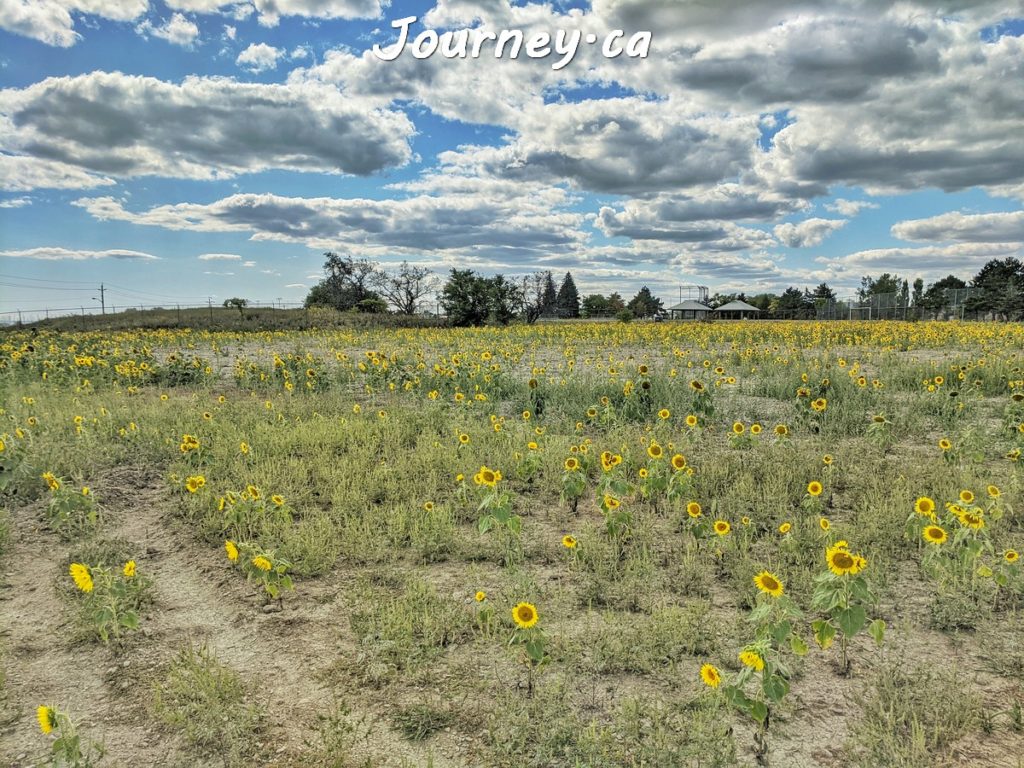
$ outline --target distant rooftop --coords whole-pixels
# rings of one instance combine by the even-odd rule
[[[747,311],[760,312],[761,310],[743,301],[735,300],[715,309],[716,312],[729,311]]]
[[[709,306],[694,300],[687,300],[670,307],[669,306],[669,311],[712,311]]]

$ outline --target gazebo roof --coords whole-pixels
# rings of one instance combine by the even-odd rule
[[[671,311],[711,311],[710,307],[700,302],[693,300],[687,300],[668,308]]]
[[[743,301],[735,300],[719,307],[715,311],[719,312],[726,311],[745,311],[760,312],[761,310]]]

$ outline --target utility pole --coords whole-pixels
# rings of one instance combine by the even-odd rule
[[[101,314],[105,315],[105,286],[101,282],[100,290]]]

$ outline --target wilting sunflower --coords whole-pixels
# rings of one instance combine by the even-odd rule
[[[724,536],[730,533],[731,530],[731,526],[729,522],[724,520],[716,520],[713,525],[714,532],[720,536]]]
[[[93,591],[93,581],[89,570],[87,566],[81,563],[72,563],[69,567],[69,572],[75,584],[79,590],[85,593],[89,593]]]
[[[763,571],[753,578],[754,583],[758,589],[772,597],[778,597],[782,595],[784,591],[784,585],[776,576],[767,571]]]
[[[985,523],[984,518],[980,510],[976,509],[970,511],[961,509],[957,514],[958,519],[962,526],[976,530],[979,530],[985,527]]]
[[[564,548],[568,549],[572,549],[576,547],[578,543],[577,539],[571,535],[566,535],[562,537],[562,544]]]
[[[948,539],[948,534],[944,529],[936,525],[929,525],[924,528],[922,535],[925,541],[935,545],[940,545]]]
[[[744,664],[744,665],[757,671],[761,671],[764,669],[765,663],[762,657],[755,651],[748,649],[741,651],[738,657],[740,662]]]
[[[926,496],[922,496],[915,501],[914,510],[917,514],[930,518],[934,516],[936,506],[934,500]]]
[[[692,501],[687,504],[686,508],[687,512],[690,517],[695,519],[700,517],[702,513],[702,509],[700,504],[696,501]]]
[[[260,555],[253,558],[252,561],[252,565],[261,571],[268,572],[271,570],[272,566],[271,562],[264,556]]]
[[[714,665],[708,664],[704,664],[700,670],[700,676],[705,685],[712,688],[717,688],[721,682],[721,675],[719,671]]]
[[[818,481],[811,481],[807,487],[807,492],[810,496],[815,497],[820,496],[823,491],[823,485]]]
[[[705,389],[704,385],[698,380],[691,380],[689,385],[691,389],[695,392],[700,393],[704,391]]]
[[[528,629],[534,626],[538,620],[538,613],[536,608],[533,604],[525,602],[521,602],[512,609],[512,616],[517,626],[523,629]]]

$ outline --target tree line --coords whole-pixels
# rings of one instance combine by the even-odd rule
[[[326,252],[323,279],[309,291],[305,306],[325,306],[344,311],[372,313],[394,312],[409,316],[428,309],[442,310],[452,325],[507,324],[515,320],[531,323],[541,318],[584,318],[615,317],[624,321],[662,316],[666,307],[645,285],[628,302],[618,293],[580,295],[570,271],[557,284],[551,271],[540,271],[524,276],[484,276],[470,269],[451,269],[444,285],[430,269],[404,263],[390,272],[372,261]],[[917,318],[934,315],[948,306],[948,291],[971,288],[970,295],[962,304],[965,312],[1005,320],[1024,319],[1024,264],[1015,257],[989,261],[969,283],[951,274],[926,286],[921,277],[912,281],[887,272],[875,277],[863,276],[856,298],[858,303],[893,311],[895,317]],[[763,311],[765,317],[811,319],[837,302],[836,292],[824,281],[812,290],[789,287],[780,294],[716,293],[707,301],[712,310],[738,298]]]

